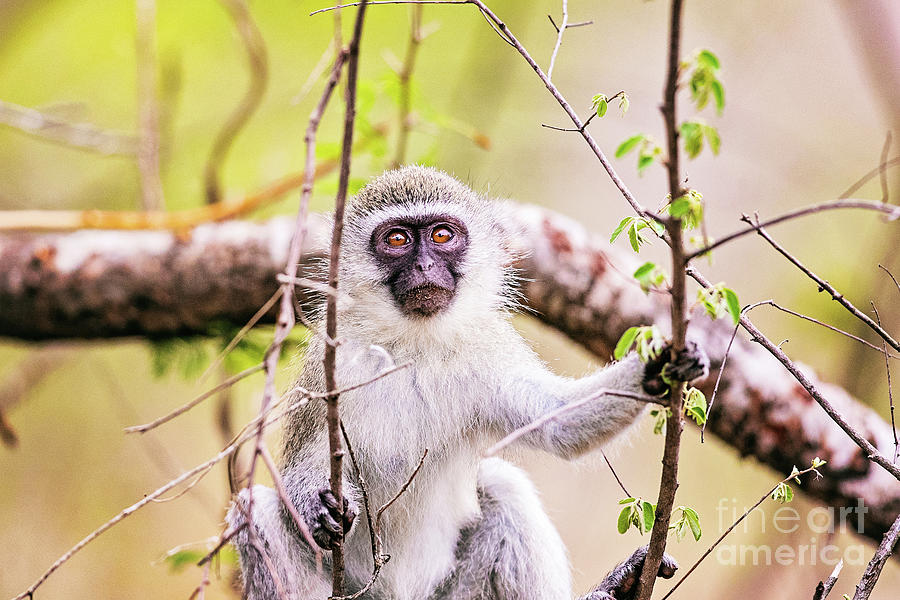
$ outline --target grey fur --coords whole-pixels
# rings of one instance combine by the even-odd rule
[[[378,507],[394,495],[412,472],[426,447],[430,452],[422,469],[406,493],[385,514],[381,530],[385,552],[392,556],[367,598],[399,600],[445,599],[474,600],[571,600],[570,572],[563,545],[542,509],[532,486],[522,471],[499,459],[482,460],[479,453],[505,434],[566,403],[585,397],[601,387],[640,392],[645,368],[633,356],[579,380],[553,375],[516,332],[507,318],[515,297],[510,287],[512,257],[501,204],[490,202],[444,173],[422,167],[409,167],[382,175],[367,185],[348,208],[341,263],[337,384],[345,386],[367,380],[389,365],[382,348],[397,362],[412,360],[414,365],[340,397],[341,414],[369,488],[372,506]],[[428,318],[406,319],[378,276],[378,267],[368,248],[372,229],[387,218],[434,213],[449,214],[463,221],[469,229],[470,248],[460,266],[461,278],[450,307]],[[299,513],[313,526],[322,509],[317,492],[328,483],[328,456],[323,403],[313,400],[291,416],[285,427],[282,465],[284,482]],[[329,573],[316,574],[309,550],[297,535],[272,489],[256,486],[253,523],[293,600],[325,599],[329,592]],[[627,429],[643,412],[644,404],[629,399],[607,396],[563,415],[523,440],[527,444],[569,459],[587,452]],[[372,565],[367,527],[359,518],[345,539],[348,591],[359,589],[369,578]],[[246,598],[272,600],[274,584],[245,533],[235,539],[244,573]],[[322,340],[312,336],[299,386],[323,392]],[[354,510],[362,503],[346,459],[344,489]],[[246,489],[228,515],[231,525],[242,524]]]

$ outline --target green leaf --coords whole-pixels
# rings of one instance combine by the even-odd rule
[[[670,204],[668,210],[670,216],[680,219],[690,212],[691,208],[691,202],[689,198],[683,196]]]
[[[632,224],[628,231],[629,240],[632,248],[635,252],[639,252],[639,248],[640,238],[637,228]]]
[[[639,175],[649,166],[654,162],[655,158],[653,154],[642,154],[638,160],[638,169]]]
[[[729,314],[731,315],[734,322],[736,324],[740,321],[741,311],[741,307],[736,293],[731,288],[724,288],[723,291]]]
[[[619,101],[619,108],[623,117],[627,112],[630,106],[630,102],[627,95],[623,93]]]
[[[686,507],[683,512],[686,519],[691,529],[693,536],[696,542],[700,539],[702,532],[699,521],[699,516],[694,510]]]
[[[715,102],[718,114],[721,114],[725,105],[725,92],[722,83],[716,78],[711,84],[711,89]]]
[[[721,139],[719,135],[718,130],[714,127],[707,125],[703,127],[703,134],[709,144],[710,148],[714,155],[718,155],[721,144]]]
[[[622,336],[618,342],[614,351],[614,359],[619,360],[626,355],[633,344],[637,336],[640,331],[640,327],[630,327]]]
[[[627,497],[629,498],[625,498],[618,501],[618,504],[622,505],[627,504],[633,503],[636,499],[632,497]]]
[[[613,243],[624,230],[634,219],[634,217],[629,216],[622,219],[619,224],[613,232],[610,238],[610,243]]]
[[[631,522],[631,518],[633,507],[632,505],[627,505],[629,506],[624,507],[619,514],[617,521],[617,529],[620,534],[624,534],[628,529]]]
[[[703,143],[703,131],[700,123],[695,121],[687,121],[681,124],[680,133],[684,140],[685,151],[687,152],[690,158],[695,158],[702,151]]]
[[[630,152],[641,142],[646,138],[645,134],[636,134],[620,144],[615,153],[615,158],[621,158]]]
[[[645,277],[654,270],[657,266],[657,264],[650,262],[645,263],[636,270],[633,275],[635,278],[639,280]]]
[[[706,49],[700,51],[697,57],[697,62],[701,65],[717,70],[720,68],[720,63],[716,55],[710,51]]]
[[[608,109],[608,101],[604,98],[598,102],[597,107],[597,113],[598,117],[602,118],[606,113]]]
[[[167,555],[163,560],[169,567],[172,572],[180,572],[187,566],[195,564],[204,558],[207,553],[201,550],[195,549],[184,549]]]
[[[643,528],[644,527],[643,531],[651,531],[655,520],[655,507],[647,501],[643,501],[642,504]]]

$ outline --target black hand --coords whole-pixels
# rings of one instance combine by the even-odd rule
[[[707,375],[709,368],[709,359],[705,352],[694,342],[688,341],[685,348],[676,355],[675,359],[670,361],[671,345],[664,348],[656,358],[648,362],[645,368],[645,374],[643,384],[644,391],[654,396],[659,395],[667,391],[669,387],[663,378],[663,374],[669,381],[679,381],[688,382]]]
[[[319,503],[314,512],[314,521],[311,525],[313,537],[317,544],[324,549],[330,549],[339,538],[339,518],[343,524],[343,530],[346,534],[352,525],[357,514],[356,510],[350,506],[347,498],[343,497],[343,509],[339,510],[337,502],[329,487],[319,489],[318,496]]]

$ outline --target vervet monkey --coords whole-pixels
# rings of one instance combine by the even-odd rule
[[[374,378],[388,366],[385,352],[398,363],[412,361],[411,366],[340,396],[341,416],[367,486],[372,507],[379,507],[398,492],[429,448],[428,458],[408,489],[383,516],[380,532],[389,561],[365,598],[384,600],[572,600],[571,577],[565,548],[525,472],[502,459],[480,457],[486,448],[510,432],[563,405],[604,389],[659,394],[667,389],[661,378],[662,361],[645,366],[634,354],[578,380],[552,374],[509,323],[515,304],[512,241],[502,204],[489,201],[450,176],[431,168],[407,167],[375,177],[348,205],[340,257],[340,294],[338,314],[337,382],[344,387]],[[329,489],[329,458],[324,401],[313,399],[289,417],[285,427],[281,472],[287,493],[320,547],[329,550],[342,522],[347,533],[344,544],[348,592],[360,589],[371,578],[372,556],[366,524],[353,525],[362,499],[349,459],[344,458],[344,505],[339,507]],[[252,522],[259,543],[254,545],[246,527],[235,537],[248,600],[272,600],[280,597],[269,569],[273,567],[290,600],[323,600],[331,595],[328,551],[322,572],[317,573],[312,553],[274,490],[255,485]],[[519,439],[520,443],[570,459],[595,449],[629,427],[644,412],[645,402],[607,394],[564,414]],[[646,549],[640,549],[582,599],[628,598],[640,573]],[[322,338],[312,335],[298,386],[314,392],[325,392]],[[707,373],[708,359],[694,345],[666,367],[668,375],[685,382]],[[246,489],[238,497],[227,519],[233,528],[245,522]],[[678,566],[667,556],[659,573],[670,577]],[[256,548],[259,544],[269,556],[269,567]]]

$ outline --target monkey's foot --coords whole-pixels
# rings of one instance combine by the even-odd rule
[[[591,593],[585,596],[583,600],[632,600],[642,571],[648,548],[646,545],[639,548],[626,560],[613,569]],[[668,554],[664,554],[657,576],[667,579],[671,578],[678,568],[677,562]]]

